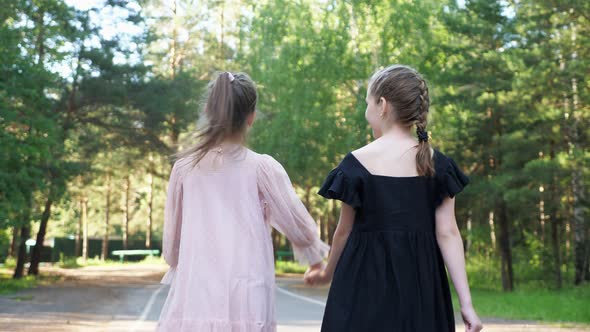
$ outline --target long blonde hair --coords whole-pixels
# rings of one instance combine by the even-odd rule
[[[416,156],[416,164],[418,174],[424,176],[431,176],[435,174],[434,163],[431,156],[431,147],[428,141],[428,134],[426,130],[428,121],[429,103],[430,103],[428,87],[425,81],[417,71],[409,67],[401,65],[392,65],[375,73],[370,80],[369,85],[369,94],[378,101],[382,97],[392,105],[394,117],[392,121],[398,121],[403,125],[410,127],[415,125],[417,134],[419,139],[419,144]]]
[[[197,143],[174,155],[178,159],[190,159],[192,166],[196,165],[209,151],[219,145],[225,140],[233,137],[240,136],[245,140],[247,117],[255,111],[257,99],[256,85],[246,73],[239,73],[221,72],[208,84],[206,102],[202,114],[205,120],[203,125],[197,132],[196,137]]]

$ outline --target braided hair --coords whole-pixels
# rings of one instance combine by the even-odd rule
[[[416,155],[416,159],[417,171],[419,175],[430,176],[434,175],[434,163],[431,157],[429,138],[427,129],[429,106],[430,103],[427,83],[417,71],[409,67],[401,65],[392,65],[375,73],[372,77],[369,84],[369,92],[372,97],[378,100],[382,97],[392,105],[393,110],[391,120],[396,121],[408,127],[415,126],[418,139],[418,151]]]

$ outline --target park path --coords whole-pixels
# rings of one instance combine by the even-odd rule
[[[128,264],[74,269],[44,268],[42,272],[56,274],[63,277],[61,281],[54,284],[21,291],[15,294],[0,296],[0,331],[68,331],[153,331],[167,294],[168,288],[158,283],[166,268],[162,265]],[[319,332],[320,325],[327,292],[327,288],[313,289],[305,287],[298,278],[284,277],[277,279],[277,317],[279,324],[278,332]],[[530,322],[517,322],[487,319],[484,323],[486,332],[519,332],[524,331],[553,332],[589,332],[590,328],[576,327],[562,328]],[[464,331],[464,327],[458,323],[457,331]]]

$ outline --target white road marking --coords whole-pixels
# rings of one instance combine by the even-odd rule
[[[290,296],[294,298],[318,305],[325,307],[326,303],[321,301],[310,298],[303,296],[301,296],[281,288],[277,286],[277,290],[282,293]]]
[[[135,332],[140,324],[142,322],[146,320],[149,313],[158,295],[162,290],[164,287],[164,285],[160,285],[157,290],[154,291],[148,301],[141,315],[138,320],[136,320],[134,325],[130,331]]]

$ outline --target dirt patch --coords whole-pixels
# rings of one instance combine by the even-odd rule
[[[71,269],[67,269],[56,267],[44,267],[40,269],[42,274],[59,277],[60,281],[55,285],[72,286],[102,286],[104,287],[116,285],[149,285],[158,284],[164,274],[168,270],[168,265],[158,264],[125,264],[121,265],[101,266],[93,266]]]
[[[6,331],[131,331],[154,331],[159,311],[155,310],[150,314],[141,319],[147,301],[160,286],[159,282],[167,269],[167,265],[157,264],[121,264],[123,265],[93,266],[71,269],[65,269],[57,267],[41,267],[41,274],[50,277],[54,282],[31,289],[26,289],[10,295],[0,296],[0,331]],[[164,297],[159,297],[157,305],[159,309],[163,303]]]

